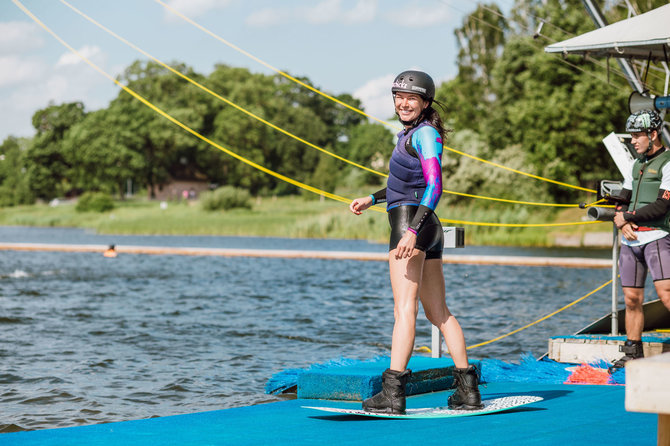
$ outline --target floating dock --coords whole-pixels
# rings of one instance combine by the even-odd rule
[[[600,361],[613,362],[623,355],[618,348],[626,342],[626,336],[596,335],[573,335],[571,336],[555,336],[550,338],[548,354],[549,358],[556,361],[566,363],[586,363]],[[669,333],[643,334],[642,343],[645,357],[655,356],[670,351],[670,331]]]
[[[117,254],[176,255],[201,256],[290,258],[330,259],[337,260],[388,261],[388,253],[384,252],[315,251],[309,250],[271,250],[247,249],[172,247],[141,246],[115,245]],[[606,259],[563,257],[505,256],[475,255],[455,255],[443,255],[443,263],[448,264],[504,265],[523,266],[547,266],[585,268],[611,268],[612,263],[611,259]],[[89,252],[102,253],[107,249],[108,245],[61,244],[39,243],[0,243],[0,250],[25,251]]]
[[[643,446],[656,444],[657,415],[649,413],[634,413],[625,411],[625,387],[618,385],[580,385],[528,382],[502,382],[488,382],[480,387],[483,399],[517,395],[530,395],[542,397],[543,401],[504,412],[477,416],[441,419],[393,420],[330,414],[307,409],[302,406],[327,406],[347,408],[360,408],[360,402],[306,399],[302,398],[260,405],[208,412],[77,427],[14,433],[0,435],[0,443],[7,446],[124,446],[138,444],[157,446],[168,445],[193,446],[234,444],[247,445],[289,445],[293,446],[333,444],[342,445],[388,446],[395,444],[423,446],[453,444],[514,446],[519,445],[590,445],[606,443],[610,446],[629,445]],[[407,397],[407,408],[444,406],[451,391],[437,391]],[[437,368],[444,366],[446,358],[432,364]],[[483,374],[487,374],[487,362],[482,362]],[[431,358],[425,358],[424,365],[430,367]],[[368,363],[362,367],[376,373]],[[346,375],[351,377],[351,367],[347,367]],[[520,380],[525,376],[511,376]]]
[[[625,308],[617,311],[618,335],[611,334],[611,325],[612,315],[608,314],[590,324],[573,335],[554,336],[549,339],[548,356],[552,360],[569,363],[587,363],[602,360],[612,362],[623,355],[618,349],[626,342]],[[644,329],[642,336],[643,349],[645,357],[655,356],[670,351],[670,313],[659,299],[643,303]]]

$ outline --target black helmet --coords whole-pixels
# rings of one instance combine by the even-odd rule
[[[435,94],[435,85],[433,80],[427,73],[413,70],[408,70],[397,75],[392,85],[392,93],[405,92],[416,94],[431,102],[434,98]]]
[[[663,120],[657,112],[653,110],[645,109],[646,110],[641,110],[630,115],[626,123],[626,132],[632,133],[633,132],[650,132],[654,130],[659,131],[663,124]]]

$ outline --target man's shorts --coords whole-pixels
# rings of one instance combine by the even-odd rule
[[[653,281],[670,279],[670,235],[663,238],[656,240],[640,246],[630,246],[622,244],[619,259],[619,269],[622,287],[644,288],[645,281],[648,269],[651,274]]]

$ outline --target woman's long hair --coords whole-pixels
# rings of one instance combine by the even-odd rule
[[[449,133],[453,132],[453,129],[445,128],[443,121],[440,115],[436,109],[434,109],[432,104],[424,111],[424,117],[438,132],[444,142]],[[441,108],[443,112],[446,112],[445,106],[437,101],[433,99],[433,104],[435,104]]]

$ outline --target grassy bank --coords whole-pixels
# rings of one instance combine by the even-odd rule
[[[0,209],[0,225],[75,227],[91,229],[99,233],[115,234],[267,236],[297,238],[329,238],[362,239],[373,241],[387,241],[389,233],[386,214],[369,211],[359,217],[351,214],[345,204],[328,200],[323,201],[292,196],[288,197],[255,199],[251,209],[235,209],[223,212],[203,211],[197,202],[181,203],[171,202],[163,209],[158,202],[141,199],[117,201],[115,209],[106,213],[76,212],[74,203],[62,203],[56,206],[42,204],[4,208]],[[466,244],[473,245],[553,246],[557,237],[580,237],[583,233],[597,231],[603,232],[612,231],[609,223],[573,226],[527,228],[487,227],[446,223],[445,226],[464,226],[466,230]],[[441,203],[437,213],[441,218],[464,221],[507,223],[539,223],[580,221],[585,214],[585,210],[571,209],[558,212],[534,208],[475,208],[447,206]]]

